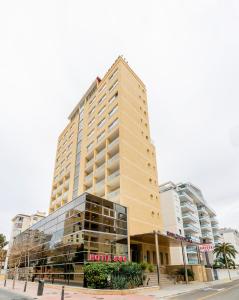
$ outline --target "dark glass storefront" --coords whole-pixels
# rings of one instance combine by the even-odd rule
[[[16,237],[12,248],[10,254],[8,266],[9,272],[9,278],[15,275],[20,279],[24,279],[28,277],[31,279],[43,278],[53,282],[62,282],[70,284],[82,284],[83,280],[83,265],[93,257],[101,261],[106,256],[108,261],[117,258],[127,257],[127,208],[120,205],[93,195],[86,193],[70,202]]]

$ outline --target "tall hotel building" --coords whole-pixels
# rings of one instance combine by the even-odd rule
[[[51,213],[85,192],[104,198],[127,207],[128,211],[128,229],[130,235],[160,230],[162,226],[161,222],[155,148],[151,141],[148,116],[146,86],[128,65],[122,57],[118,58],[102,79],[97,77],[68,117],[69,123],[60,135],[58,141],[49,212]]]

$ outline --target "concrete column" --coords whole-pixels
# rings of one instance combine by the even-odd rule
[[[186,259],[184,246],[182,240],[181,243],[181,247],[182,251],[183,261],[185,272],[186,285],[187,283],[188,285],[188,274],[186,264]]]
[[[157,268],[158,284],[160,287],[160,262],[159,247],[158,238],[158,234],[155,230],[154,232],[155,238],[155,246],[156,254]]]

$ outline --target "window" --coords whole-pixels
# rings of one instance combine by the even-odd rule
[[[117,86],[118,82],[118,80],[116,80],[113,85],[109,88],[109,92],[110,92]]]
[[[116,74],[117,74],[118,70],[117,68],[116,71],[115,69],[109,78],[109,80],[113,79]]]
[[[108,127],[109,131],[110,130],[115,127],[118,123],[118,119],[115,119]]]
[[[104,125],[105,121],[106,121],[104,117],[98,124],[97,127],[100,128]]]
[[[94,117],[89,121],[88,126],[91,126],[95,120],[95,117]]]
[[[98,104],[100,104],[105,100],[106,96],[106,94],[104,94],[104,96],[100,98],[100,101],[99,99]]]
[[[104,137],[105,135],[105,131],[103,131],[99,136],[98,134],[97,141],[97,142],[101,141]]]
[[[98,113],[98,116],[102,115],[105,110],[106,106],[103,106]]]
[[[109,113],[110,118],[118,109],[118,105],[116,105]]]
[[[169,258],[168,253],[165,253],[166,265],[170,264],[169,263]]]
[[[117,97],[118,96],[118,92],[116,92],[109,100],[109,104],[113,102]]]

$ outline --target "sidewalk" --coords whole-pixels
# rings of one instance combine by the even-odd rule
[[[37,290],[38,284],[36,283],[28,282],[27,289],[26,293],[23,293],[24,286],[25,282],[21,281],[15,281],[15,289],[12,289],[13,281],[11,280],[7,280],[7,285],[8,286],[4,287],[4,281],[0,281],[0,289],[6,289],[10,291],[15,292],[22,295],[31,297],[35,299],[46,300],[61,300],[61,293],[62,287],[57,285],[53,285],[51,286],[45,285],[44,290],[43,296],[37,296]],[[81,291],[77,291],[77,287],[73,287],[65,286],[65,300],[97,300],[95,299],[102,300],[151,300],[156,299],[152,296],[135,294],[115,295],[116,294],[109,295],[105,295],[97,292],[95,289],[94,294],[86,294]]]
[[[65,300],[93,300],[97,299],[101,300],[148,300],[165,299],[169,298],[173,296],[179,295],[190,292],[196,290],[215,286],[224,283],[231,281],[223,279],[211,282],[207,282],[203,283],[199,282],[194,282],[187,285],[185,284],[179,284],[158,289],[157,287],[152,289],[148,288],[144,288],[137,290],[137,293],[132,294],[129,289],[124,295],[115,294],[120,291],[115,292],[113,290],[111,295],[109,290],[107,295],[101,290],[86,290],[85,292],[80,288],[75,287],[65,286]],[[37,296],[37,290],[38,284],[36,283],[28,282],[27,288],[27,292],[23,294],[24,285],[24,281],[16,281],[14,290],[12,288],[13,280],[7,280],[7,287],[3,287],[4,283],[3,281],[0,281],[0,289],[6,289],[17,293],[22,295],[29,296],[35,299],[48,300],[61,300],[61,291],[62,287],[58,285],[45,285],[44,292],[43,296]],[[238,281],[239,277],[232,279]]]
[[[173,296],[176,296],[200,289],[213,287],[224,283],[231,282],[229,279],[224,279],[222,280],[218,280],[210,282],[203,282],[205,283],[199,282],[194,282],[187,284],[189,285],[183,284],[179,284],[162,288],[156,291],[150,291],[152,292],[143,291],[141,294],[155,297],[152,299],[165,299],[169,298]],[[239,279],[239,277],[235,278],[233,278],[232,281],[237,280]]]

